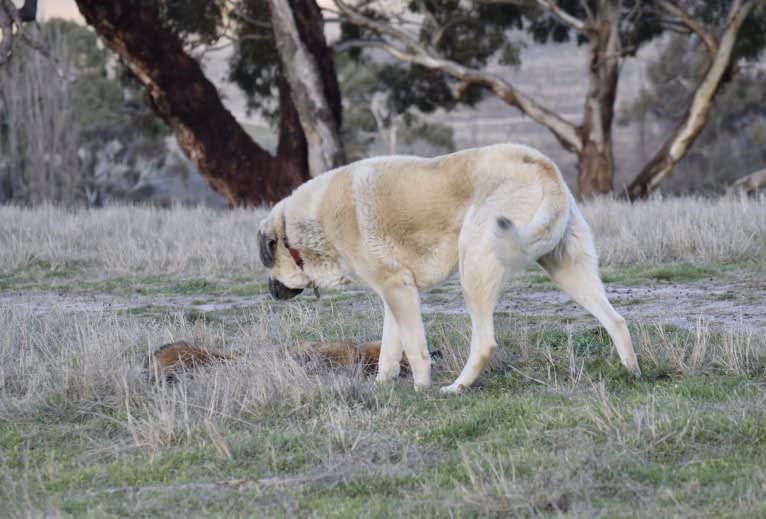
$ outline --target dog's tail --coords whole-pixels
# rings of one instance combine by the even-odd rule
[[[571,217],[571,210],[562,209],[552,204],[548,204],[544,201],[540,208],[536,211],[531,221],[525,226],[519,230],[507,216],[501,216],[497,218],[498,254],[502,262],[507,265],[520,268],[555,249],[565,236]]]
[[[502,263],[513,270],[517,270],[523,268],[530,260],[530,256],[526,246],[517,228],[509,217],[501,216],[496,219],[497,228],[496,232],[497,236],[496,244],[498,257]]]

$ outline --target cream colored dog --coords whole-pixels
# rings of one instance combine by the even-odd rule
[[[377,381],[386,383],[398,375],[403,346],[410,363],[416,388],[430,385],[430,363],[421,316],[419,290],[443,281],[459,267],[465,302],[473,323],[469,358],[455,382],[441,389],[446,392],[459,392],[470,386],[482,371],[496,345],[492,315],[501,290],[510,273],[521,269],[531,261],[537,261],[557,284],[598,319],[611,336],[623,365],[637,375],[640,371],[625,321],[610,305],[598,273],[597,256],[589,228],[555,164],[538,151],[521,145],[504,144],[467,150],[431,159],[396,156],[367,159],[342,167],[308,181],[275,206],[259,228],[259,250],[263,264],[270,269],[269,289],[276,299],[289,299],[307,288],[339,287],[354,282],[368,286],[382,297],[385,312]]]

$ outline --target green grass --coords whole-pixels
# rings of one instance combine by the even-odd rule
[[[307,413],[297,424],[287,416],[264,427],[231,427],[217,440],[228,445],[225,454],[200,432],[156,451],[138,448],[111,450],[104,446],[120,440],[119,429],[106,417],[54,424],[7,424],[0,427],[1,464],[6,478],[2,503],[24,507],[27,498],[41,510],[56,510],[76,516],[143,514],[164,516],[243,513],[257,509],[276,515],[326,515],[339,517],[420,515],[446,517],[452,514],[482,515],[493,510],[511,510],[518,506],[544,514],[553,512],[552,507],[586,507],[595,512],[634,510],[645,516],[694,513],[704,515],[763,512],[763,484],[766,480],[766,414],[754,410],[764,388],[759,381],[711,375],[629,383],[607,383],[611,412],[604,413],[602,402],[586,387],[567,395],[549,391],[509,372],[488,376],[480,388],[460,397],[444,397],[433,392],[414,394],[408,383],[372,388],[358,413],[370,421],[354,423],[347,442],[323,433],[322,407]],[[648,418],[644,429],[634,423],[637,414]],[[239,489],[231,480],[246,480]],[[750,413],[731,413],[732,406]]]
[[[355,369],[325,370],[290,362],[284,349],[301,340],[375,340],[381,336],[382,307],[369,293],[327,291],[318,303],[309,292],[290,302],[270,301],[251,238],[259,216],[243,210],[220,214],[133,209],[121,217],[125,223],[102,226],[100,219],[120,216],[110,210],[91,215],[51,214],[52,225],[23,212],[4,220],[0,290],[9,302],[0,308],[0,517],[501,517],[538,515],[544,517],[766,517],[766,336],[762,330],[687,329],[628,320],[643,372],[637,380],[622,368],[603,328],[570,316],[494,314],[499,346],[486,371],[466,395],[445,396],[437,388],[452,382],[466,359],[471,325],[467,315],[451,313],[460,297],[455,279],[423,294],[425,331],[430,348],[443,354],[433,370],[433,388],[415,393],[409,377],[381,387]],[[761,205],[733,223],[722,220],[739,206],[706,216],[690,209],[687,221],[703,230],[718,224],[732,233],[667,231],[664,240],[624,240],[618,216],[591,219],[603,256],[605,282],[626,286],[718,283],[715,291],[698,297],[724,304],[761,304],[747,292],[747,282],[760,283],[766,262]],[[185,338],[242,355],[234,361],[185,375],[176,386],[151,386],[139,368],[147,353],[161,344]],[[73,296],[84,302],[90,295],[113,296],[121,309],[76,313],[54,306]],[[15,303],[14,295],[42,291],[56,294],[49,312]],[[538,266],[531,266],[516,285],[545,292],[554,286]],[[652,297],[623,295],[612,302],[629,314]],[[624,208],[626,222],[653,212],[651,203]],[[663,228],[645,222],[634,229],[660,230],[676,224],[666,217]],[[130,225],[133,232],[127,238],[112,231]],[[718,289],[728,281],[736,281],[731,290]]]
[[[639,285],[647,282],[672,283],[682,283],[703,280],[719,276],[726,271],[725,267],[712,265],[698,265],[682,263],[647,267],[642,266],[617,269],[603,269],[602,278],[605,283],[618,283],[628,285]]]

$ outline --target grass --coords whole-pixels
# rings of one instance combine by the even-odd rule
[[[471,322],[465,314],[440,311],[440,302],[456,297],[454,283],[435,288],[424,297],[432,307],[424,317],[429,346],[443,353],[434,370],[434,389],[415,393],[410,378],[380,387],[356,369],[329,371],[294,363],[284,350],[298,340],[378,339],[383,321],[378,302],[366,292],[330,293],[286,303],[264,301],[263,271],[256,263],[252,230],[262,212],[114,208],[99,212],[71,212],[55,208],[32,210],[0,207],[0,467],[0,516],[151,517],[205,516],[326,517],[458,517],[559,516],[575,517],[766,516],[766,330],[738,322],[715,328],[702,319],[689,329],[663,324],[630,322],[643,376],[634,380],[620,365],[605,331],[592,320],[576,327],[544,314],[517,319],[499,310],[495,315],[499,347],[475,388],[460,397],[441,395],[437,388],[454,380],[467,354]],[[686,200],[625,207],[604,200],[585,208],[601,248],[609,282],[627,284],[703,283],[740,272],[740,279],[760,279],[759,258],[766,235],[763,203]],[[175,386],[150,385],[140,366],[156,346],[181,338],[239,353],[238,360],[185,375]],[[67,298],[112,295],[136,301],[133,307],[82,311],[56,303],[43,308],[14,303],[13,295],[52,289]],[[667,232],[661,244],[639,252],[629,240]],[[747,300],[747,294],[734,289],[709,296],[722,304]],[[549,282],[534,270],[523,281],[535,289]],[[641,300],[625,295],[619,306],[641,305]],[[714,245],[716,225],[731,227]],[[682,238],[663,227],[686,229]]]
[[[347,516],[556,514],[587,515],[669,515],[739,513],[759,515],[766,497],[766,420],[763,376],[766,372],[766,334],[746,330],[710,331],[702,321],[697,329],[639,325],[632,330],[645,376],[635,381],[622,370],[601,327],[578,329],[519,325],[497,314],[500,348],[474,390],[460,397],[443,396],[435,389],[415,394],[408,379],[379,387],[356,370],[314,371],[290,361],[283,349],[297,338],[345,337],[360,340],[378,333],[380,324],[315,307],[284,308],[260,307],[235,320],[193,320],[177,314],[148,319],[141,316],[34,314],[6,307],[1,312],[7,326],[0,335],[2,394],[0,400],[0,514],[8,516],[29,514],[88,516],[226,514],[257,509],[270,516]],[[190,337],[241,352],[240,361],[213,367],[170,387],[148,385],[139,369],[143,356],[159,342]],[[439,313],[426,319],[429,342],[444,354],[434,373],[437,385],[454,379],[466,352],[466,317]]]

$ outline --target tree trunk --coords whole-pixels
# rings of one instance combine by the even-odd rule
[[[578,173],[577,182],[577,194],[579,199],[588,199],[600,194],[606,194],[611,192],[614,166],[611,143],[603,142],[598,143],[591,139],[585,142],[583,149],[578,155],[577,168]]]
[[[174,131],[180,147],[196,166],[202,176],[213,189],[224,196],[228,205],[253,205],[274,202],[286,196],[298,185],[308,178],[305,141],[298,117],[292,105],[287,83],[280,84],[280,141],[277,157],[273,157],[250,138],[222,103],[215,88],[205,76],[198,63],[185,52],[177,38],[166,31],[150,13],[141,7],[141,0],[76,0],[83,17],[144,85],[147,98],[154,111],[168,123]]]
[[[23,24],[25,22],[32,22],[36,21],[37,0],[25,0],[21,8],[17,8],[13,0],[0,0],[0,65],[3,65],[11,56],[13,49],[12,43],[15,36],[21,35],[21,40],[40,51],[44,50],[34,42],[28,39],[25,34]]]
[[[588,30],[589,46],[589,85],[585,101],[583,124],[577,129],[583,144],[578,152],[578,173],[577,190],[578,198],[585,199],[598,194],[611,193],[613,185],[614,163],[612,147],[612,127],[619,74],[619,61],[621,50],[619,32],[620,0],[599,0],[596,18]]]
[[[647,197],[663,179],[672,174],[674,167],[685,155],[706,124],[713,98],[721,84],[721,80],[730,65],[731,55],[736,39],[737,34],[745,18],[754,5],[752,1],[735,0],[732,4],[722,37],[709,66],[697,87],[690,107],[656,155],[644,167],[627,188],[627,195],[631,201]]]
[[[318,57],[330,55],[322,32],[321,13],[314,0],[292,0],[292,6],[290,0],[269,0],[273,31],[281,62],[281,68],[293,93],[292,97],[308,146],[309,171],[312,177],[341,165],[345,157],[339,131],[340,123],[339,97],[335,100],[337,104],[333,107],[328,96],[327,81],[323,81],[322,72],[337,86],[332,59],[320,64]]]

